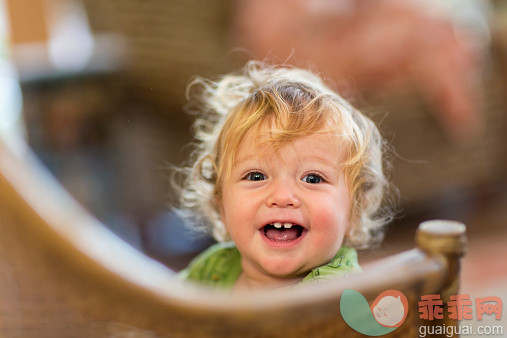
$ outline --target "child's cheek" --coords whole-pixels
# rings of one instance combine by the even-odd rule
[[[330,206],[316,209],[312,222],[312,231],[319,233],[321,242],[334,242],[339,236],[343,236],[347,229],[348,217],[347,213],[340,213],[338,209],[340,208]]]

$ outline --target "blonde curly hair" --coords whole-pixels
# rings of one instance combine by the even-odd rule
[[[360,248],[382,239],[383,235],[382,228],[392,217],[391,209],[384,203],[389,184],[383,169],[383,139],[374,123],[324,84],[321,78],[309,71],[291,67],[268,66],[260,62],[250,61],[240,72],[223,76],[216,83],[199,77],[190,83],[188,93],[194,109],[200,116],[194,124],[196,141],[190,165],[181,169],[184,181],[180,185],[180,213],[193,228],[211,233],[217,241],[231,240],[218,213],[221,196],[221,186],[230,173],[239,146],[247,133],[259,131],[260,127],[266,123],[272,123],[270,144],[275,149],[297,138],[316,133],[333,133],[342,143],[346,151],[346,160],[343,167],[352,203],[350,229],[346,237],[347,244]]]

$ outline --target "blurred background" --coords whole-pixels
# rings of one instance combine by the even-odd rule
[[[186,86],[194,75],[216,78],[221,73],[237,69],[247,60],[252,58],[307,67],[322,74],[328,83],[378,123],[387,141],[392,164],[391,179],[399,191],[398,216],[388,229],[385,243],[380,247],[360,254],[363,261],[411,248],[416,225],[423,220],[439,218],[458,220],[468,225],[470,244],[464,270],[464,288],[470,292],[488,289],[488,293],[503,292],[507,274],[505,236],[507,232],[507,113],[507,3],[503,1],[468,0],[425,1],[407,0],[381,0],[374,2],[362,0],[240,0],[236,1],[170,0],[0,0],[2,35],[2,73],[0,126],[22,122],[17,128],[41,160],[76,200],[125,241],[175,270],[183,268],[192,257],[212,243],[210,238],[192,236],[169,207],[176,205],[176,198],[169,183],[170,165],[181,165],[190,153],[192,117],[184,112]]]

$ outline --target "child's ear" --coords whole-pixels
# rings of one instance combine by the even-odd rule
[[[216,197],[216,202],[215,200],[216,205],[219,215],[221,222],[223,226],[223,232],[221,236],[223,241],[231,241],[232,239],[229,232],[225,220],[224,222],[225,217],[223,207],[223,205],[220,198]]]
[[[220,197],[219,196],[215,196],[214,198],[214,202],[216,209],[218,212],[219,216],[223,223],[224,217],[224,213],[222,201]]]
[[[349,246],[352,242],[351,241],[351,234],[354,228],[354,224],[352,220],[349,220],[349,221],[346,228],[344,238],[344,243],[347,243]]]
[[[353,213],[352,208],[350,208],[348,220],[345,231],[345,237],[346,237],[350,238],[350,234],[352,230],[353,226],[353,219],[352,215]]]

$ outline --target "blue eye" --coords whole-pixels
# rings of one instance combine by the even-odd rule
[[[259,181],[264,180],[266,179],[265,175],[259,172],[252,172],[248,174],[247,174],[245,178],[250,181]]]
[[[305,176],[302,179],[304,182],[312,184],[317,184],[321,182],[322,182],[322,178],[318,175],[314,174],[309,174]]]

